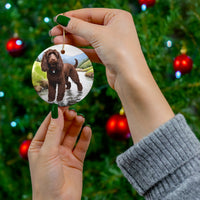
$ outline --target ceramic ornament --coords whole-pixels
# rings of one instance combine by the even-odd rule
[[[61,45],[55,45],[48,48],[41,52],[35,61],[33,65],[32,72],[32,82],[35,89],[39,96],[48,103],[58,104],[58,106],[69,106],[74,104],[80,101],[88,94],[92,87],[94,78],[94,70],[91,62],[85,53],[79,49],[73,46],[65,44],[65,45],[59,44]]]

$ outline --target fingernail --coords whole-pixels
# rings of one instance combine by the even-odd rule
[[[74,108],[70,108],[68,109],[76,112],[76,109]]]
[[[58,117],[58,105],[57,104],[53,104],[52,107],[51,114],[53,119],[57,119]]]
[[[89,124],[84,125],[91,128],[91,125]]]
[[[80,113],[78,115],[83,117],[84,118],[85,118],[84,114]]]
[[[57,23],[61,25],[66,27],[68,24],[70,20],[71,19],[67,17],[62,15],[59,15],[56,20]]]

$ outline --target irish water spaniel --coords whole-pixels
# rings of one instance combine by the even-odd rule
[[[48,49],[44,54],[42,58],[41,65],[42,71],[47,72],[47,76],[49,84],[48,99],[49,103],[55,100],[56,92],[56,86],[58,83],[58,88],[57,101],[62,101],[65,93],[65,85],[67,85],[67,89],[71,89],[71,84],[68,80],[68,76],[69,77],[73,80],[73,82],[77,84],[78,91],[82,91],[83,88],[81,83],[80,82],[78,74],[76,70],[77,65],[78,67],[78,63],[77,59],[75,59],[76,63],[73,65],[67,63],[63,63],[62,59],[58,51],[54,49]]]

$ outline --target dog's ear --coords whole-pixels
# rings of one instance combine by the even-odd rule
[[[48,57],[47,59],[48,55],[47,57],[48,53],[46,51],[43,55],[41,63],[42,72],[43,70],[44,72],[48,70]]]
[[[57,59],[58,65],[57,63],[57,67],[60,71],[63,67],[63,61],[60,54],[58,53],[60,52],[56,52],[56,56],[58,60]]]

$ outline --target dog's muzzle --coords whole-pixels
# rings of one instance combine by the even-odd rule
[[[56,60],[50,60],[52,61],[48,63],[50,63],[50,70],[54,75],[56,72],[56,68],[57,64]]]

